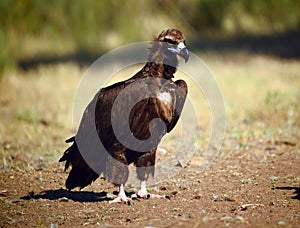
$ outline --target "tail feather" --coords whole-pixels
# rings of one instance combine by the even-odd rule
[[[80,153],[75,140],[75,137],[71,137],[70,139],[66,140],[66,142],[73,142],[73,144],[65,151],[63,155],[59,160],[59,162],[67,161],[66,162],[64,172],[68,169],[71,164],[72,168],[67,179],[65,184],[67,188],[68,189],[72,189],[76,187],[84,188],[86,186],[90,184],[98,178],[99,176],[85,161]]]

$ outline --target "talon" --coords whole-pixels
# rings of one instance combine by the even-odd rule
[[[120,190],[117,198],[114,199],[108,202],[111,204],[112,203],[121,203],[123,202],[124,204],[131,205],[131,202],[130,202],[132,199],[126,196],[126,194],[124,190],[123,184],[120,185]]]
[[[122,195],[119,195],[118,197],[108,202],[111,204],[112,203],[121,203],[129,205],[131,205],[131,201],[132,199],[128,197],[125,195],[126,196]]]
[[[111,204],[114,203],[121,203],[130,205],[131,198],[123,197],[118,196],[118,197],[108,202]]]
[[[131,197],[132,200],[136,200],[139,201],[139,196],[136,194],[132,194]]]

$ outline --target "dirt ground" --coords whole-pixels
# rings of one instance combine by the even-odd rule
[[[223,57],[207,60],[217,76],[224,72],[223,78],[218,78],[226,99],[228,119],[226,135],[219,156],[214,159],[206,169],[200,169],[202,158],[196,153],[191,162],[172,178],[149,188],[150,192],[171,196],[170,199],[136,200],[129,205],[121,204],[109,204],[108,201],[115,197],[117,188],[101,178],[82,190],[66,191],[63,185],[68,174],[63,172],[63,165],[57,162],[66,147],[64,140],[72,134],[71,111],[74,92],[82,74],[82,70],[73,65],[52,67],[48,69],[41,68],[32,72],[17,72],[4,79],[0,87],[1,117],[0,133],[1,163],[0,198],[0,227],[7,227],[140,227],[300,227],[300,167],[299,120],[291,118],[299,118],[299,81],[295,75],[299,73],[299,62],[292,62],[254,57],[240,62],[235,59],[223,61]],[[236,93],[232,86],[222,86],[235,80],[237,73],[241,78],[241,90],[252,94],[258,106],[243,106],[244,96]],[[275,101],[281,105],[279,112],[265,104],[265,97],[274,90],[281,94]],[[250,83],[262,79],[266,87],[265,96],[260,99],[254,95],[261,93],[253,89],[248,91],[244,88],[256,88]],[[296,91],[296,106],[291,98],[286,101],[285,95]],[[266,74],[264,78],[255,78],[256,73]],[[239,113],[239,109],[250,109],[255,111]],[[128,195],[138,189],[126,188]],[[263,68],[269,64],[268,72]],[[289,107],[288,116],[285,107]],[[246,76],[252,78],[248,82]],[[48,101],[49,96],[54,102]],[[55,93],[51,92],[55,86]]]
[[[108,203],[117,189],[102,179],[81,191],[69,191],[62,189],[66,175],[62,173],[62,167],[54,163],[45,168],[26,171],[20,169],[2,174],[1,183],[1,227],[25,227],[29,226],[48,227],[77,227],[81,226],[92,227],[119,227],[123,226],[138,227],[220,227],[224,226],[243,227],[276,227],[280,225],[287,227],[299,227],[300,221],[300,193],[299,178],[300,157],[299,152],[296,153],[294,143],[286,141],[260,141],[251,143],[250,148],[233,151],[216,159],[208,170],[202,174],[193,163],[184,168],[181,173],[169,181],[161,184],[149,191],[169,195],[171,199],[158,199],[133,201],[131,205],[120,204],[114,205]]]

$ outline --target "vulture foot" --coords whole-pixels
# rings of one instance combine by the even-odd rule
[[[135,194],[132,195],[133,200],[135,198],[151,199],[160,199],[164,198],[169,199],[169,196],[163,195],[154,194],[148,193],[146,189],[142,189],[140,190]]]
[[[132,199],[128,197],[125,195],[118,195],[118,197],[108,202],[111,204],[112,203],[123,203],[129,205],[131,204]]]
[[[131,201],[132,199],[126,196],[126,194],[124,190],[123,184],[121,185],[120,186],[120,190],[117,198],[114,199],[108,202],[111,204],[112,203],[123,203],[129,205],[131,204]]]

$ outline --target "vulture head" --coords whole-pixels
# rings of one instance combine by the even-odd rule
[[[164,44],[163,46],[172,53],[173,53],[181,57],[187,62],[189,58],[189,53],[185,45],[185,38],[183,34],[178,30],[174,29],[167,29],[169,30],[164,30],[157,38],[159,42],[164,42]]]
[[[189,58],[189,52],[185,44],[185,38],[184,36],[179,30],[175,29],[168,29],[163,31],[162,31],[160,35],[155,39],[150,54],[150,60],[156,62],[162,62],[166,64],[170,63],[170,65],[177,66],[178,61],[178,57],[181,57],[187,62]]]

